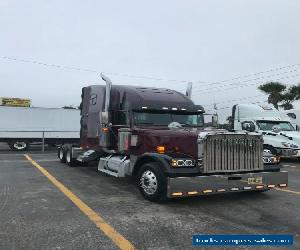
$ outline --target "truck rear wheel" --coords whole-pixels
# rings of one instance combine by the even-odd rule
[[[58,152],[58,157],[61,163],[65,163],[66,161],[65,153],[63,147],[61,147],[63,146],[59,147]]]
[[[29,143],[25,141],[12,141],[8,143],[9,146],[12,150],[17,151],[24,151],[28,149],[29,149]]]
[[[67,148],[65,153],[65,157],[67,165],[71,167],[77,166],[76,165],[76,160],[73,158],[72,153],[72,148]]]
[[[158,163],[144,163],[146,164],[142,165],[138,173],[137,178],[137,184],[139,188],[140,192],[141,192],[145,199],[152,201],[157,201],[165,198],[166,196],[167,185],[166,184],[166,179]]]

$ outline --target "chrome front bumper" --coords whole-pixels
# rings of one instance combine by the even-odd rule
[[[298,149],[291,149],[279,148],[275,148],[277,152],[277,153],[280,157],[287,158],[291,157],[291,158],[299,156],[300,152],[300,150]]]
[[[191,196],[231,192],[244,191],[262,190],[277,187],[282,188],[288,185],[288,171],[281,171],[279,172],[271,172],[249,173],[243,174],[221,175],[200,176],[192,177],[178,177],[174,178],[168,177],[168,183],[167,196],[170,198],[186,196]]]

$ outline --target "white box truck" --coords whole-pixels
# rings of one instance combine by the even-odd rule
[[[0,106],[0,115],[1,119],[0,124],[0,142],[5,142],[14,150],[25,150],[29,148],[30,144],[39,142],[43,142],[46,144],[53,145],[67,143],[78,143],[80,136],[80,110],[74,109],[52,108],[19,107]]]
[[[271,107],[265,107],[253,104],[238,104],[233,106],[232,114],[233,120],[233,129],[236,131],[241,131],[256,132],[263,135],[264,144],[264,148],[271,151],[273,154],[277,154],[283,157],[300,157],[300,132],[296,131],[296,130],[288,118],[284,119],[278,110]]]

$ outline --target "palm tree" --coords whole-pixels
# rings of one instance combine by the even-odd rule
[[[298,100],[300,99],[300,84],[296,84],[298,85],[295,85],[290,88],[290,92],[291,92],[295,93],[296,97],[295,99]]]
[[[259,86],[258,89],[269,95],[268,98],[268,103],[273,104],[273,105],[277,110],[279,107],[279,103],[284,100],[284,93],[282,93],[286,90],[286,86],[283,84],[279,82],[268,82],[264,84]]]
[[[278,106],[282,107],[284,110],[288,110],[293,109],[293,105],[292,102],[296,100],[299,93],[296,93],[299,91],[298,86],[293,86],[286,90],[287,91],[283,94],[282,98],[282,102],[284,102]]]
[[[300,99],[300,84],[291,86],[287,89],[286,85],[283,84],[278,82],[268,82],[258,87],[258,89],[269,95],[268,98],[268,103],[271,103],[277,109],[281,106],[284,110],[288,110],[293,109],[293,102]]]

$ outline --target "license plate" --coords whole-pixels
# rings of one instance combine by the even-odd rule
[[[249,178],[248,179],[248,184],[262,184],[263,182],[263,178],[261,177],[251,177]]]

